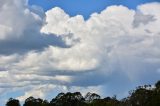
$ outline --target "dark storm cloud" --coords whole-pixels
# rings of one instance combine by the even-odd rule
[[[20,54],[23,53],[33,50],[36,51],[43,50],[43,49],[48,47],[48,46],[52,45],[60,47],[67,47],[63,41],[61,37],[58,37],[52,34],[47,35],[45,34],[35,33],[33,34],[29,33],[31,34],[27,34],[24,36],[20,36],[19,38],[15,38],[6,40],[1,40],[0,43],[0,52],[1,56],[2,54],[4,55],[8,55],[16,53]]]

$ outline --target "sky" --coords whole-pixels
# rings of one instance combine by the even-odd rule
[[[88,92],[94,92],[99,94],[103,97],[117,95],[118,98],[122,98],[127,96],[129,91],[140,85],[149,84],[153,84],[160,79],[160,16],[159,12],[160,8],[160,0],[93,0],[24,0],[0,0],[0,71],[0,106],[4,106],[5,102],[11,97],[18,99],[23,103],[25,99],[31,96],[38,98],[51,99],[61,92],[72,92],[79,91],[84,95]]]
[[[54,7],[58,7],[62,8],[65,12],[71,16],[80,15],[78,14],[83,15],[84,18],[87,19],[89,18],[92,13],[97,12],[99,13],[100,12],[106,8],[107,6],[116,5],[122,5],[126,6],[131,9],[136,9],[137,5],[138,5],[151,2],[157,2],[160,0],[132,0],[134,1],[126,0],[86,0],[88,1],[84,0],[29,0],[29,4],[32,5],[37,5],[41,7],[46,11]]]

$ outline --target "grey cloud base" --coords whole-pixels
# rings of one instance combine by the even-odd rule
[[[43,12],[37,8],[39,11],[30,9],[27,5],[25,1],[15,0],[11,1],[7,0],[0,4],[3,9],[1,9],[0,14],[6,17],[12,17],[12,19],[5,20],[5,18],[0,17],[0,32],[1,30],[0,39],[0,84],[0,93],[3,95],[11,90],[24,92],[24,95],[17,97],[22,101],[30,95],[43,98],[46,97],[49,92],[58,91],[77,91],[87,92],[88,90],[99,93],[104,92],[107,94],[113,95],[116,91],[117,94],[126,95],[126,91],[131,88],[144,83],[151,83],[160,79],[160,38],[160,16],[159,12],[160,8],[160,3],[152,3],[141,5],[136,10],[131,10],[123,6],[111,6],[102,11],[100,14],[94,13],[86,22],[81,15],[71,17],[60,8],[56,7],[48,11],[43,16]],[[120,89],[111,91],[111,90],[118,87]],[[7,11],[12,11],[11,13],[5,14]],[[122,83],[126,85],[119,87]],[[8,7],[2,6],[7,4]]]
[[[39,7],[33,6],[29,6],[26,4],[24,3],[27,1],[23,0],[22,1],[18,0],[15,0],[11,1],[7,0],[7,1],[1,3],[2,6],[1,7],[0,13],[2,17],[0,19],[0,32],[1,30],[0,39],[0,55],[10,55],[16,53],[24,54],[30,51],[37,51],[42,50],[50,45],[52,45],[62,47],[67,47],[61,37],[59,37],[53,34],[44,34],[40,32],[40,30],[44,23],[45,16],[45,12]]]

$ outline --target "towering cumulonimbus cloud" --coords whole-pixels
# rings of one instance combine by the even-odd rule
[[[22,91],[26,93],[18,98],[22,100],[31,95],[38,97],[44,97],[48,94],[46,93],[55,90],[67,91],[68,90],[75,91],[77,87],[84,92],[87,87],[87,90],[96,89],[92,92],[103,92],[112,94],[120,90],[124,93],[134,86],[148,82],[152,82],[160,79],[159,67],[160,65],[160,16],[159,12],[160,8],[160,3],[150,3],[141,5],[137,7],[137,10],[131,10],[124,6],[112,6],[108,7],[100,13],[93,13],[88,20],[84,20],[83,16],[79,15],[71,17],[60,8],[56,7],[44,13],[39,7],[29,7],[25,0],[7,0],[3,1],[0,1],[0,52],[0,93],[4,95],[4,88],[7,92],[12,90],[15,91]],[[114,87],[118,87],[120,89],[111,91]],[[124,86],[119,87],[123,82]]]

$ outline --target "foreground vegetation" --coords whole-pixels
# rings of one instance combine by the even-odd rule
[[[137,87],[136,90],[133,90],[129,92],[129,96],[128,97],[121,100],[117,100],[116,97],[117,96],[111,97],[101,98],[98,94],[92,93],[87,93],[85,97],[82,96],[80,92],[70,93],[71,92],[65,93],[60,93],[54,98],[49,102],[47,100],[39,99],[41,98],[35,99],[37,98],[31,97],[27,98],[24,103],[23,106],[160,106],[160,81],[158,81],[155,85],[155,87],[154,87],[150,85],[146,85]],[[6,104],[6,106],[20,106],[19,100],[11,98],[10,98]]]

